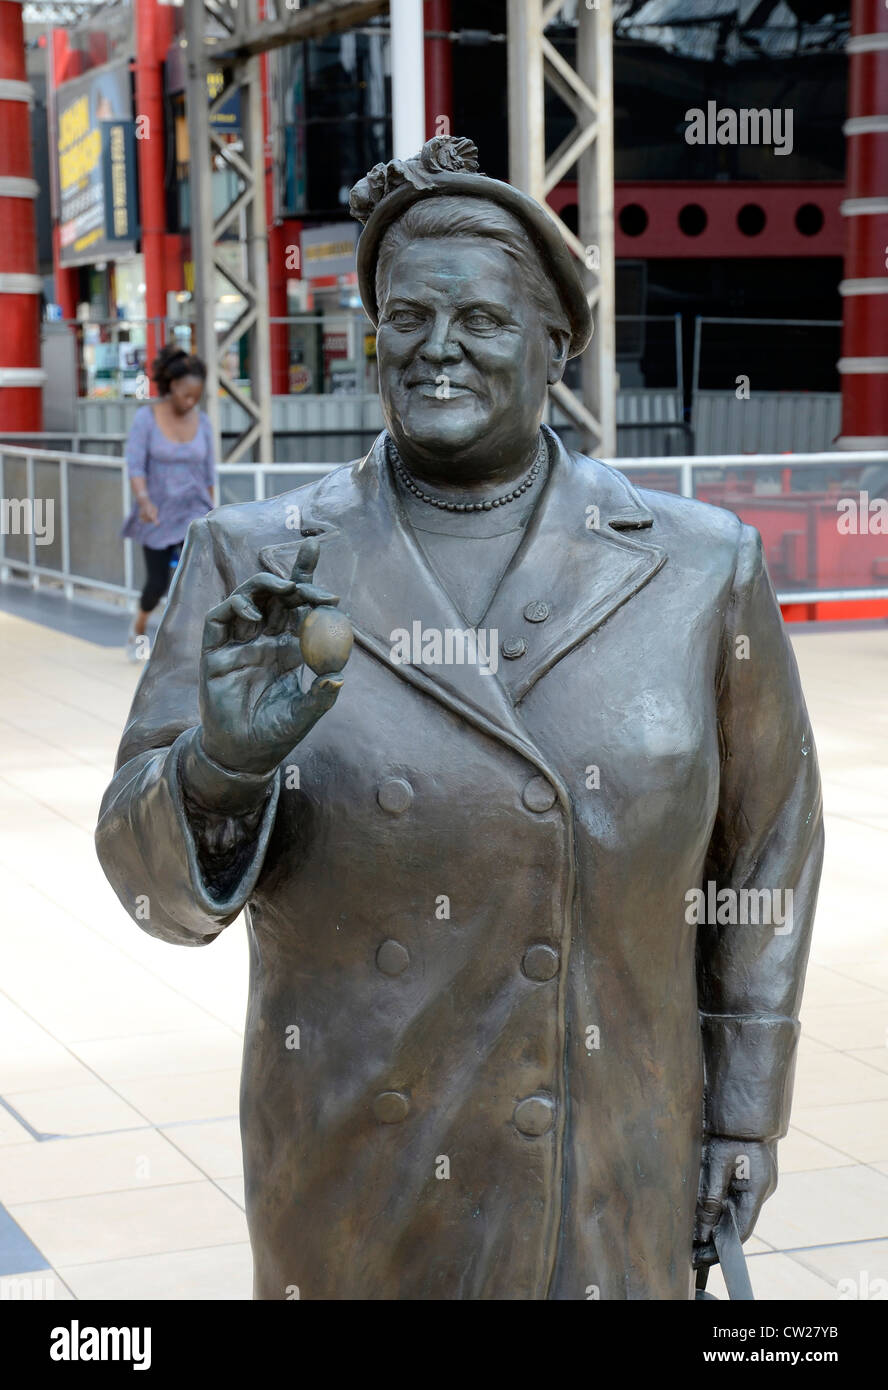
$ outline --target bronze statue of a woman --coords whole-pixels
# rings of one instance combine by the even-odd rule
[[[470,141],[439,137],[412,160],[377,166],[353,191],[361,298],[375,325],[385,428],[367,456],[283,497],[223,508],[193,523],[155,649],[138,689],[97,830],[98,855],[122,902],[146,931],[180,945],[206,945],[245,911],[252,960],[240,1113],[256,1297],[319,1299],[689,1299],[695,1265],[713,1260],[712,1227],[730,1207],[745,1239],[776,1180],[775,1144],[787,1129],[801,993],[822,854],[819,778],[808,718],[757,533],[725,510],[633,486],[611,467],[568,451],[542,421],[549,388],[592,331],[581,281],[548,213],[516,189],[481,175]]]

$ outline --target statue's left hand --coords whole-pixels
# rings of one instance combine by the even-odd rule
[[[777,1178],[776,1141],[762,1142],[712,1136],[704,1138],[694,1240],[694,1266],[709,1265],[717,1260],[712,1234],[720,1219],[725,1203],[730,1202],[734,1209],[741,1241],[745,1241],[752,1232],[762,1205],[775,1189]]]

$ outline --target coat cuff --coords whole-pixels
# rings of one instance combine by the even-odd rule
[[[145,861],[148,882],[157,885],[161,908],[172,920],[187,923],[196,913],[217,923],[220,929],[235,919],[250,896],[261,871],[276,812],[279,790],[279,776],[265,779],[265,805],[256,813],[257,778],[245,778],[252,786],[231,787],[231,802],[216,814],[227,817],[235,833],[230,841],[230,862],[223,889],[219,880],[208,881],[183,792],[181,765],[187,758],[189,769],[198,765],[192,751],[200,730],[191,728],[179,736],[165,755],[161,768],[155,764],[145,769],[143,788],[131,802],[131,829]],[[236,835],[239,821],[253,818],[245,808],[251,801],[258,822],[247,838]],[[208,784],[198,781],[198,786],[206,793]]]
[[[784,1136],[789,1125],[796,1052],[800,1030],[799,1021],[788,1017],[734,1016],[701,1013],[705,1076],[704,1130],[707,1135],[766,1141]]]
[[[205,754],[198,728],[187,731],[178,741],[181,745],[178,757],[179,778],[187,800],[195,803],[203,811],[217,816],[234,817],[258,810],[265,801],[278,773],[254,775],[235,771],[224,767]]]

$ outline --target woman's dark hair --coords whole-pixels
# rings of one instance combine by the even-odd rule
[[[187,376],[195,376],[205,382],[207,374],[206,366],[198,356],[190,354],[176,344],[167,344],[160,352],[152,366],[152,378],[162,395],[168,395],[172,382]]]

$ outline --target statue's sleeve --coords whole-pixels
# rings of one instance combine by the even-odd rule
[[[205,614],[230,594],[236,583],[216,545],[210,522],[201,518],[191,524],[150,660],[137,689],[118,753],[115,775],[103,798],[96,834],[97,853],[105,873],[126,911],[147,933],[178,944],[203,945],[214,939],[242,910],[259,876],[273,824],[279,792],[279,778],[242,775],[219,768],[203,755],[199,741],[198,674]],[[212,802],[200,793],[212,787]]]
[[[742,526],[718,678],[719,737],[721,761],[720,800],[702,887],[710,905],[717,904],[715,919],[698,925],[698,989],[705,1064],[705,1133],[759,1141],[781,1137],[788,1129],[799,1025],[798,1017],[823,855],[821,788],[815,750],[794,656],[766,569],[758,531]]]

